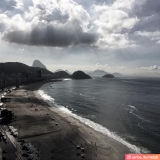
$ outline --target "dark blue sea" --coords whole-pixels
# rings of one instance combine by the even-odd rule
[[[71,115],[75,117],[87,125],[101,132],[122,143],[128,147],[135,152],[148,153],[160,153],[160,79],[142,78],[127,78],[119,79],[117,78],[113,79],[99,78],[94,79],[84,80],[67,80],[59,82],[47,84],[40,88],[39,94],[52,105]]]

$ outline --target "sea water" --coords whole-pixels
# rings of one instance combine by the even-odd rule
[[[117,78],[113,79],[99,78],[83,80],[70,80],[62,81],[54,83],[50,83],[43,86],[38,91],[42,98],[47,101],[50,105],[55,107],[60,110],[78,119],[82,122],[100,132],[118,141],[126,146],[136,153],[160,153],[160,79],[148,78]]]

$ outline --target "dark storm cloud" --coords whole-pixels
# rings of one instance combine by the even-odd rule
[[[31,31],[24,32],[26,31],[15,31],[9,32],[4,34],[2,38],[7,41],[20,44],[32,45],[39,46],[50,46],[65,47],[69,46],[73,44],[91,44],[95,42],[96,41],[96,37],[94,34],[88,33],[83,32],[82,29],[78,28],[74,30],[75,31],[65,28],[56,28],[50,25],[45,25],[41,26],[42,25],[34,27]]]

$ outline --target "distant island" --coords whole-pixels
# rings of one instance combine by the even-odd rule
[[[102,77],[106,78],[116,78],[111,74],[107,74]]]
[[[75,72],[71,75],[72,80],[73,79],[91,79],[91,77],[82,71],[77,71]]]

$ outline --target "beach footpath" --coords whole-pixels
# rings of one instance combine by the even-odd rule
[[[53,107],[51,107],[38,96],[37,91],[42,85],[48,82],[40,82],[23,86],[15,90],[13,90],[5,95],[10,100],[3,103],[3,107],[0,108],[13,112],[13,116],[11,120],[5,122],[1,120],[1,137],[0,147],[2,154],[3,159],[10,160],[25,160],[29,159],[36,160],[79,160],[83,159],[90,160],[124,160],[124,154],[130,152],[129,149],[121,144],[83,124],[76,119],[64,113]],[[3,138],[2,133],[6,139],[6,143],[2,138]]]

